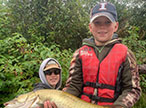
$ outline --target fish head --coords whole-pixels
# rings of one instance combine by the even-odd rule
[[[35,94],[35,92],[31,92],[29,93],[20,95],[12,100],[5,103],[4,104],[5,107],[3,108],[29,108],[33,106],[33,107],[37,107],[41,105],[38,104],[40,103],[39,100],[40,102],[39,95]]]

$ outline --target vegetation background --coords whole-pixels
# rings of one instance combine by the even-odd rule
[[[89,32],[88,27],[89,19],[89,15],[91,7],[101,0],[0,0],[0,107],[3,107],[3,103],[12,99],[17,95],[31,91],[33,88],[33,84],[39,82],[38,72],[41,62],[48,57],[52,57],[56,59],[61,63],[63,71],[63,87],[68,76],[68,71],[72,55],[75,50],[80,47],[83,39],[92,36]],[[123,38],[123,43],[127,45],[134,53],[137,59],[138,64],[146,64],[146,4],[145,0],[106,0],[115,4],[117,8],[119,14],[118,15],[120,26],[118,32],[117,32],[120,38]],[[141,98],[133,108],[146,108],[145,100],[146,100],[146,74],[140,74],[142,91],[143,91]]]

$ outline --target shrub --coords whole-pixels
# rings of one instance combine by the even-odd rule
[[[15,33],[13,37],[11,38],[7,38],[3,40],[0,40],[0,86],[0,93],[1,91],[0,98],[0,104],[1,104],[11,99],[20,94],[25,93],[29,91],[33,90],[33,84],[40,81],[38,75],[39,67],[42,61],[47,58],[50,57],[54,58],[58,60],[62,67],[63,73],[62,77],[63,75],[62,81],[63,79],[63,85],[66,80],[68,72],[68,68],[70,63],[71,56],[69,55],[72,55],[72,51],[70,49],[68,50],[64,50],[60,51],[59,48],[59,46],[55,45],[54,45],[47,47],[45,46],[41,43],[36,43],[28,44],[27,41],[21,34]]]

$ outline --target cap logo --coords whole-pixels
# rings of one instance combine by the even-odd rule
[[[108,3],[100,3],[100,7],[99,10],[106,10],[106,4]]]

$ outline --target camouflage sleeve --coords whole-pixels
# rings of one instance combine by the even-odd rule
[[[66,84],[64,88],[63,87],[63,91],[65,91],[73,95],[78,96],[81,94],[82,90],[83,82],[82,71],[81,66],[82,68],[81,63],[81,62],[79,58],[79,48],[78,51],[77,49],[73,55],[73,58],[72,58],[69,70],[69,76],[67,82],[66,80]]]
[[[127,54],[127,58],[124,64],[124,69],[122,73],[122,93],[114,103],[116,105],[121,105],[125,108],[131,108],[139,99],[141,94],[140,81],[138,69],[138,66],[137,66],[135,57],[133,53],[129,50],[128,50]]]
[[[144,65],[138,65],[140,75],[141,74],[146,74],[146,64],[142,64]]]

